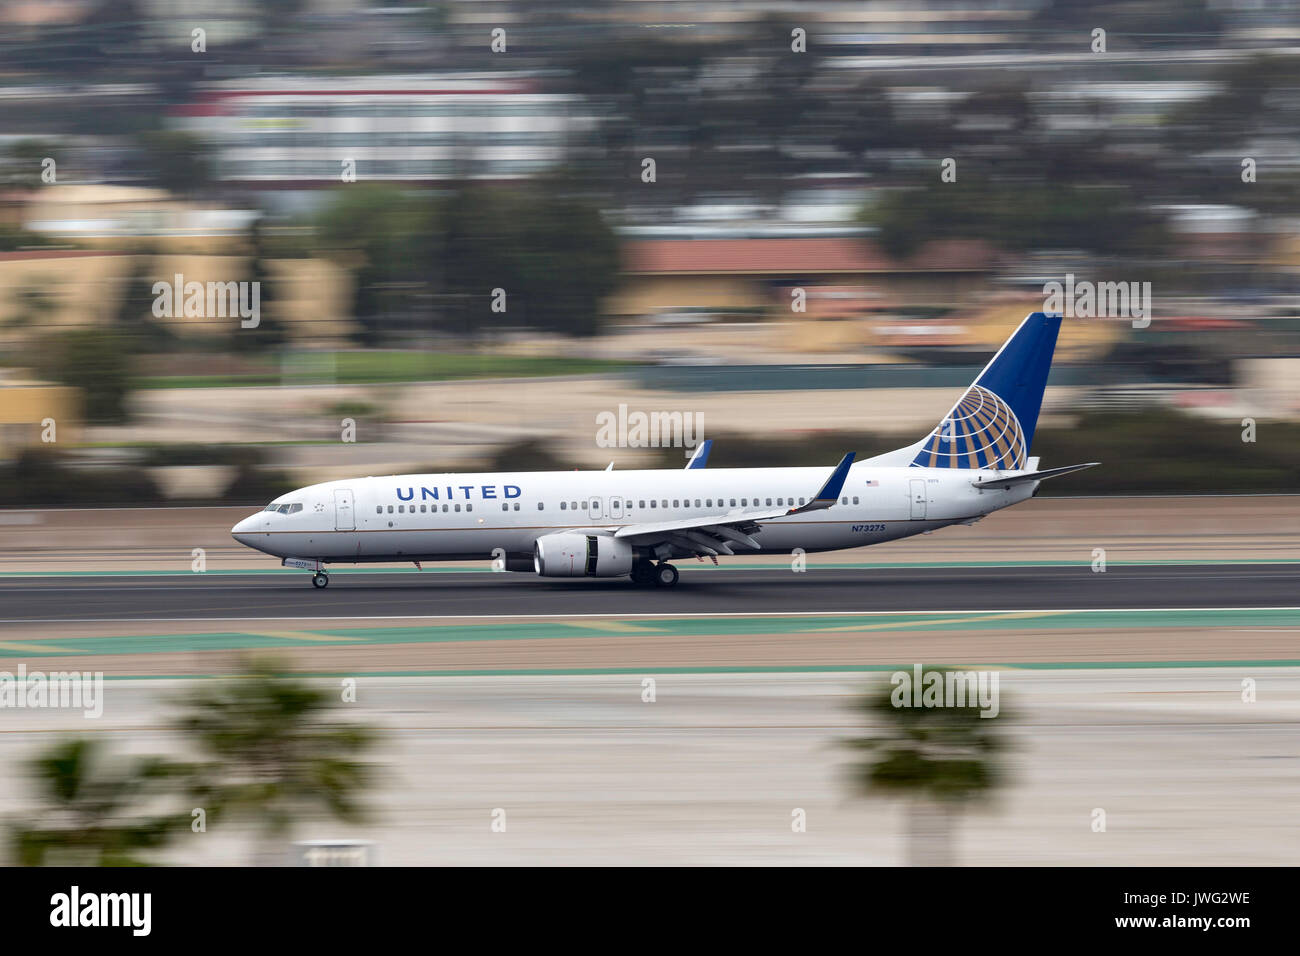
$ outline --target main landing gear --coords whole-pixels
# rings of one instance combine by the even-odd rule
[[[328,586],[329,581],[328,574],[324,571],[318,571],[313,575],[312,582],[315,588],[322,589]]]
[[[630,575],[633,582],[640,585],[653,585],[661,587],[672,587],[677,583],[679,575],[675,567],[665,562],[661,562],[656,565],[649,561],[638,561],[633,564]]]
[[[656,567],[654,581],[655,585],[661,587],[671,587],[677,584],[679,576],[677,569],[672,565],[661,561]]]

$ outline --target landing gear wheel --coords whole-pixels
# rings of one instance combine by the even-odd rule
[[[329,582],[328,575],[322,571],[314,574],[312,581],[315,588],[320,589],[326,588]]]
[[[647,585],[653,583],[655,579],[655,567],[651,562],[645,561],[638,561],[633,564],[630,573],[631,580],[636,584],[641,585]]]
[[[654,579],[655,584],[660,587],[673,587],[678,582],[679,574],[676,568],[670,564],[660,562],[655,568]]]

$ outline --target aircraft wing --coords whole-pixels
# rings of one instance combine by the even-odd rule
[[[735,554],[730,545],[737,544],[756,550],[761,546],[752,536],[759,530],[758,522],[829,508],[838,500],[855,455],[851,452],[844,457],[818,491],[805,505],[778,509],[735,509],[715,514],[660,522],[641,523],[626,525],[615,532],[615,537],[628,539],[632,543],[644,545],[658,543],[670,544],[691,552],[715,557],[718,553]]]

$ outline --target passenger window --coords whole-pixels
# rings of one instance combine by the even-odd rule
[[[382,514],[383,510],[383,506],[382,505],[376,507],[376,513],[378,514]]]
[[[662,508],[667,508],[668,506],[668,500],[663,500],[661,504]]]
[[[766,502],[766,506],[772,506],[772,499],[767,497]]]
[[[571,501],[570,506],[572,510],[577,510],[578,506],[577,502],[572,502]]]
[[[504,503],[503,502],[502,507],[503,512],[508,511],[509,509],[509,503]]]
[[[731,500],[730,498],[730,507],[736,507],[737,501],[736,503],[736,499],[732,498]]]
[[[540,502],[538,504],[538,510],[540,511],[544,510],[544,503]]]
[[[588,505],[589,503],[584,501],[581,506],[583,511],[588,509]]]
[[[649,503],[649,507],[652,509],[656,508],[657,503],[655,500],[651,499]]]
[[[701,507],[701,500],[699,499],[695,499],[695,506],[697,509]]]
[[[638,507],[643,510],[646,506],[645,500],[641,500],[638,503]]]
[[[567,510],[567,503],[562,501],[561,505],[560,506],[561,510]]]
[[[457,503],[454,507],[455,512],[459,513],[461,510],[461,505]]]
[[[449,510],[449,506],[447,504],[443,504],[442,507],[442,512],[446,514]]]
[[[741,506],[747,506],[748,502],[748,498],[742,498],[741,501]]]
[[[680,500],[674,499],[673,502],[673,507],[675,508],[679,508],[680,506]]]
[[[520,505],[517,501],[514,505],[513,510],[517,512],[518,511],[520,510]]]
[[[468,512],[472,512],[472,504],[466,504],[465,509]]]
[[[394,507],[390,504],[387,508],[387,512],[390,514],[394,513]]]
[[[855,505],[859,504],[859,497],[854,495],[853,500],[853,504]]]
[[[712,499],[707,499],[706,498],[705,503],[707,507],[712,507],[713,504]]]

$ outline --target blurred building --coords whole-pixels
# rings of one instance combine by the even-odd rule
[[[967,298],[985,288],[998,263],[993,248],[979,241],[947,241],[930,243],[902,261],[886,255],[872,239],[861,237],[814,237],[808,238],[698,239],[636,239],[625,243],[625,280],[610,308],[614,314],[643,315],[688,305],[728,310],[790,308],[789,299],[777,304],[776,291],[800,287],[815,290],[820,287],[863,286],[862,297],[872,290],[894,303],[912,306],[947,304]],[[840,317],[813,307],[807,314],[810,319]]]
[[[78,390],[70,387],[16,381],[0,381],[0,462],[14,458],[26,448],[43,444],[43,432],[48,440],[73,444],[79,439],[80,401]]]
[[[514,179],[538,173],[563,162],[569,142],[594,125],[594,117],[578,97],[541,92],[534,82],[508,74],[483,74],[347,77],[265,77],[210,86],[194,103],[176,112],[175,124],[209,141],[215,150],[216,177],[224,182],[266,187],[313,187],[349,181],[344,175],[354,171],[356,180],[423,182],[457,179]]]

